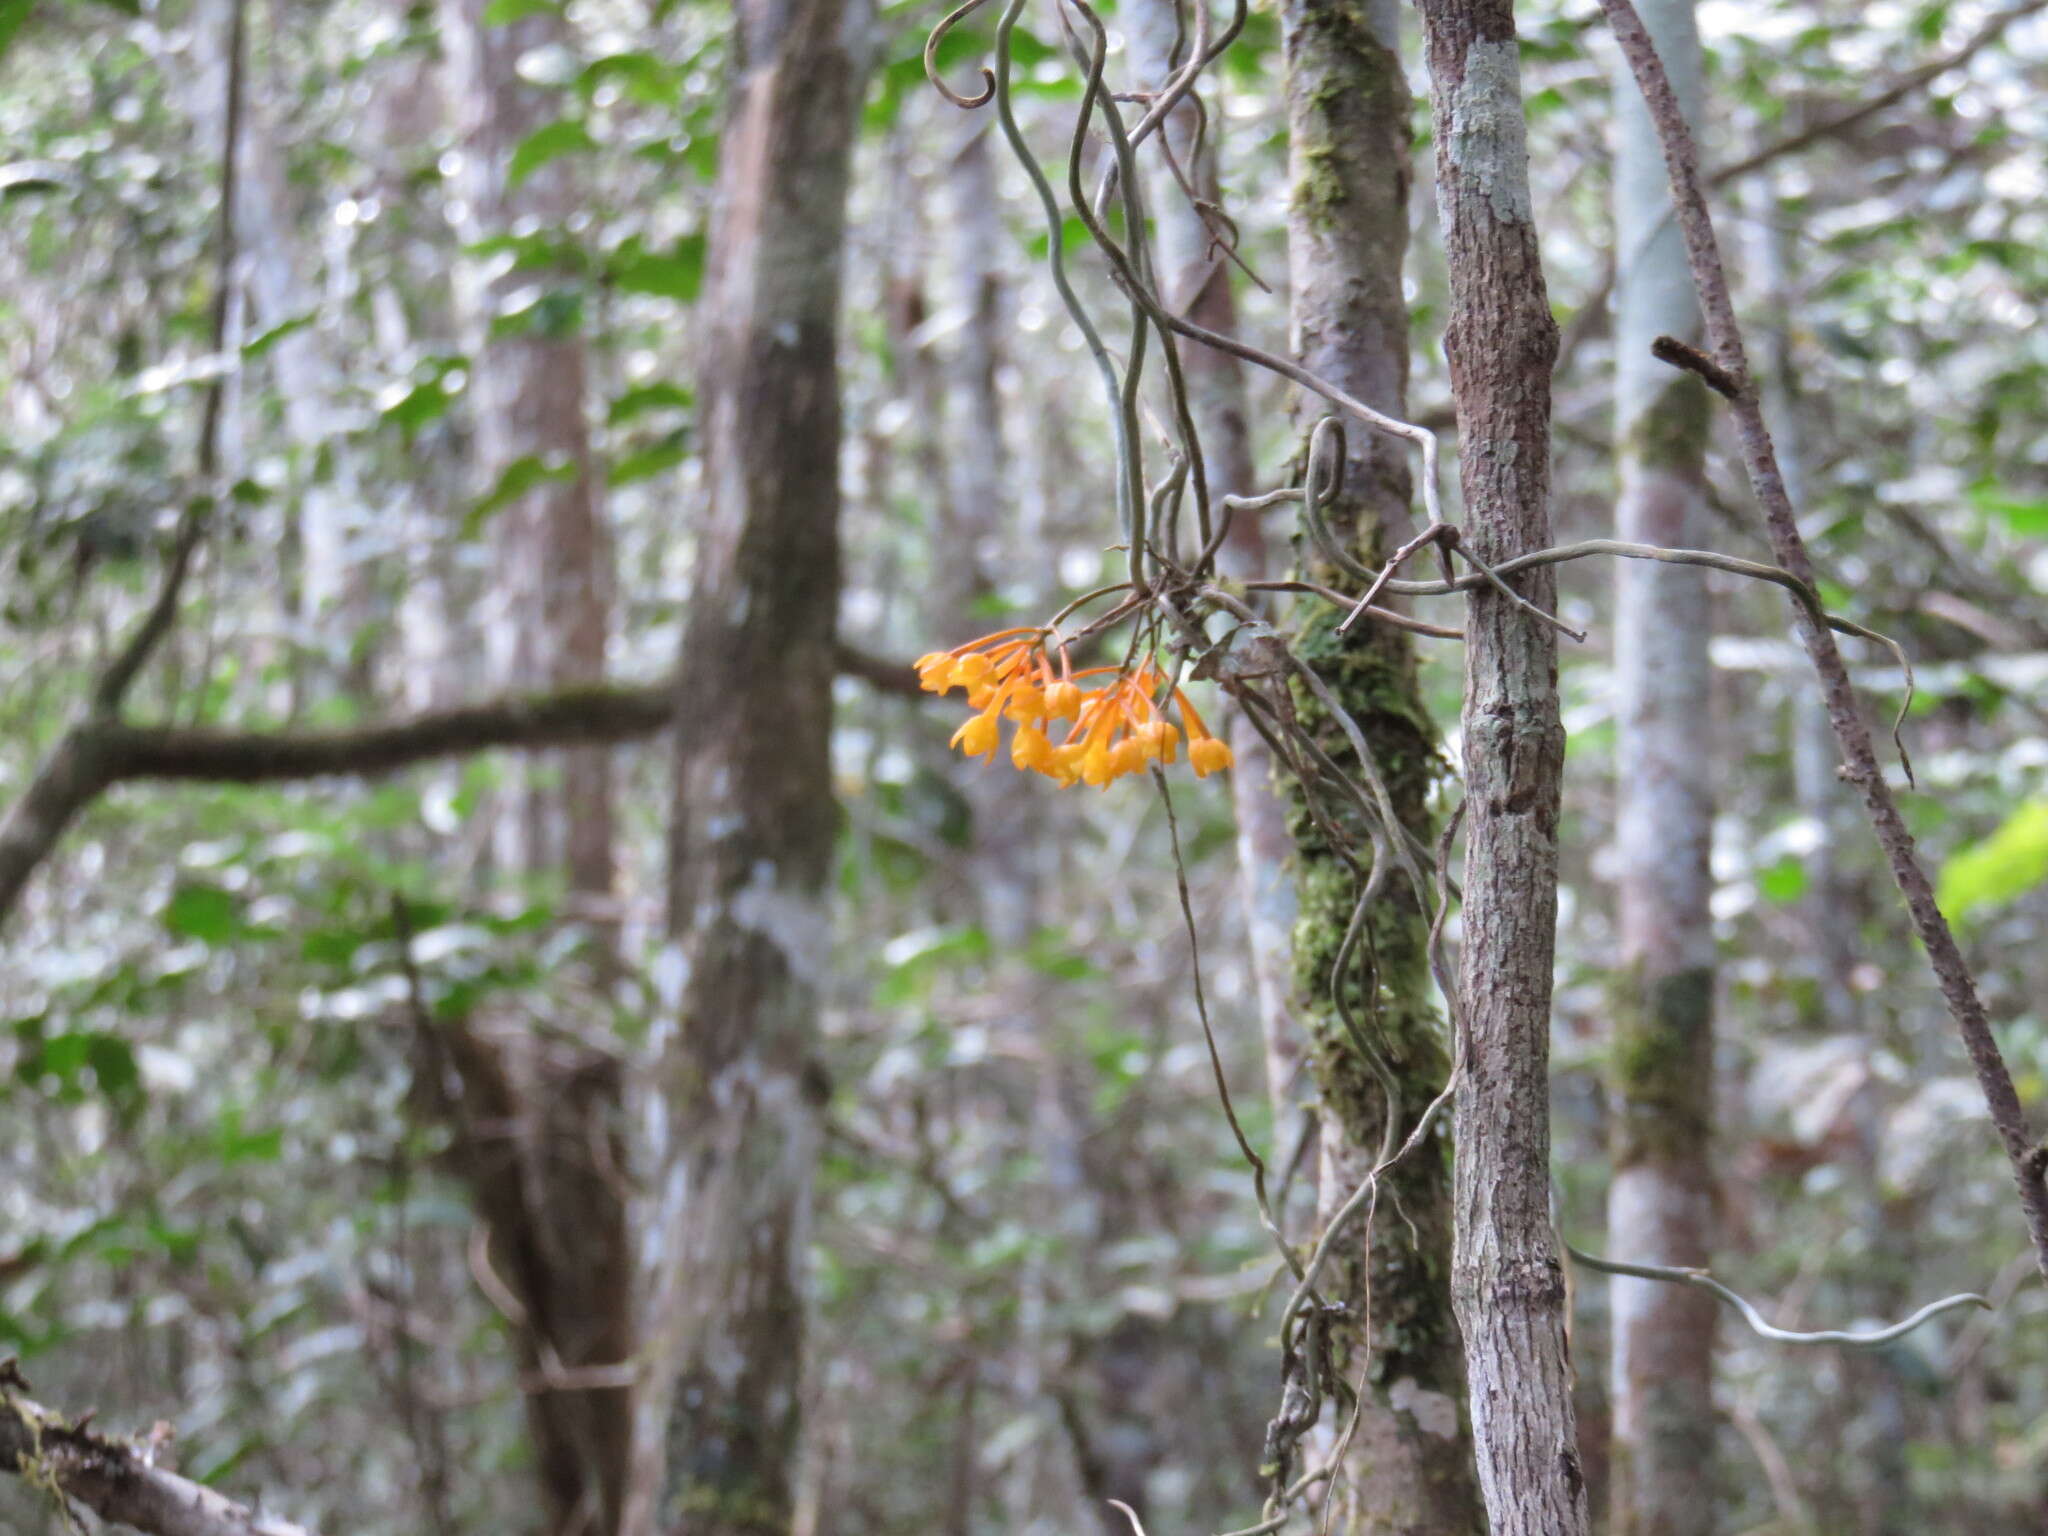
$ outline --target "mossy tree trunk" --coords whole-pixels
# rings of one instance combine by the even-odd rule
[[[1348,0],[1287,0],[1282,11],[1293,196],[1288,221],[1295,345],[1303,363],[1379,409],[1400,414],[1406,403],[1408,319],[1401,283],[1410,174],[1411,102],[1399,58],[1396,7]],[[1464,1404],[1464,1363],[1450,1297],[1451,1199],[1448,1145],[1440,1133],[1401,1164],[1384,1186],[1373,1232],[1360,1227],[1334,1256],[1329,1294],[1348,1306],[1352,1320],[1336,1331],[1340,1370],[1353,1380],[1366,1361],[1368,1397],[1347,1460],[1333,1529],[1355,1536],[1467,1536],[1484,1528]],[[1448,1070],[1445,1024],[1432,1004],[1424,896],[1396,873],[1368,917],[1356,964],[1333,980],[1358,891],[1358,877],[1300,804],[1293,817],[1299,912],[1295,930],[1295,981],[1323,1117],[1321,1207],[1326,1220],[1374,1165],[1386,1130],[1387,1096],[1354,1042],[1339,1009],[1336,985],[1399,1075],[1402,1136],[1442,1087]],[[1318,607],[1304,611],[1294,641],[1371,741],[1398,815],[1426,841],[1434,836],[1427,799],[1442,767],[1436,732],[1420,700],[1412,640],[1389,627],[1366,625],[1344,639],[1334,634],[1339,615]],[[1401,443],[1350,428],[1342,495],[1326,514],[1336,534],[1369,563],[1379,561],[1410,528],[1411,477]],[[1299,715],[1335,760],[1353,760],[1341,730],[1305,695],[1297,696]],[[1371,859],[1368,831],[1356,822],[1340,824],[1361,862]],[[1315,569],[1315,578],[1341,585],[1341,573]]]
[[[1699,573],[1652,563],[1618,561],[1615,663],[1619,685],[1618,817],[1620,974],[1615,992],[1612,1086],[1614,1175],[1608,1206],[1608,1248],[1615,1258],[1703,1268],[1711,1258],[1714,1203],[1711,1164],[1714,950],[1710,898],[1712,716],[1709,661],[1710,597]],[[1709,405],[1705,385],[1652,359],[1650,344],[1663,333],[1696,342],[1701,324],[1655,132],[1627,67],[1619,64],[1615,87],[1615,222],[1618,253],[1616,431],[1619,469],[1618,538],[1670,546],[1701,547],[1708,542],[1704,471]],[[1613,1431],[1609,1525],[1614,1536],[1705,1536],[1712,1528],[1714,1300],[1687,1288],[1616,1276],[1611,1282]],[[1703,80],[1691,0],[1645,0],[1640,7],[1689,117],[1698,122]]]

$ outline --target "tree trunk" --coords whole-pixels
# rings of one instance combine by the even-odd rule
[[[1463,725],[1467,815],[1460,1000],[1466,1057],[1456,1119],[1454,1299],[1465,1342],[1478,1473],[1494,1536],[1583,1536],[1590,1526],[1576,1447],[1564,1313],[1564,1277],[1549,1212],[1548,1047],[1556,916],[1557,834],[1564,741],[1557,700],[1554,630],[1500,593],[1481,586],[1468,599]],[[1452,295],[1445,341],[1457,413],[1467,544],[1488,563],[1549,544],[1549,379],[1557,345],[1534,230],[1516,36],[1510,0],[1422,0],[1437,151],[1437,197]],[[1555,601],[1547,569],[1516,580],[1518,591],[1545,610]]]
[[[1384,412],[1406,410],[1408,320],[1401,275],[1407,235],[1410,107],[1392,6],[1363,9],[1337,0],[1286,0],[1282,12],[1293,193],[1288,224],[1295,347],[1304,365]],[[1383,1188],[1382,1211],[1400,1210],[1333,1254],[1330,1294],[1346,1303],[1350,1319],[1333,1332],[1349,1379],[1369,1357],[1367,1397],[1347,1458],[1334,1530],[1378,1536],[1464,1536],[1483,1528],[1464,1397],[1464,1362],[1450,1297],[1451,1197],[1447,1146],[1435,1138],[1399,1164]],[[1294,967],[1323,1117],[1321,1215],[1327,1221],[1375,1164],[1384,1138],[1387,1098],[1341,1016],[1334,988],[1341,986],[1399,1076],[1402,1138],[1443,1086],[1449,1068],[1442,1024],[1432,1006],[1425,896],[1396,874],[1368,919],[1357,968],[1332,981],[1358,890],[1347,862],[1299,803],[1292,820],[1299,908]],[[1442,766],[1436,736],[1419,694],[1413,642],[1392,626],[1362,625],[1348,638],[1335,635],[1339,615],[1321,606],[1306,613],[1294,641],[1370,739],[1398,815],[1427,843],[1434,835],[1426,800]],[[1408,532],[1412,477],[1400,442],[1355,428],[1349,432],[1342,496],[1324,513],[1334,532],[1368,564],[1378,563]],[[1305,693],[1296,700],[1302,721],[1340,763],[1353,761],[1343,733]],[[1370,834],[1353,822],[1353,856],[1370,858]],[[1341,585],[1342,573],[1317,568],[1314,578]]]
[[[1301,1112],[1302,1039],[1291,1003],[1292,930],[1297,906],[1286,863],[1292,844],[1270,750],[1247,717],[1233,711],[1229,739],[1235,763],[1230,785],[1236,818],[1242,908],[1279,1152],[1291,1150]],[[1211,231],[1161,153],[1147,156],[1157,284],[1165,305],[1216,332],[1234,335],[1238,327],[1228,261],[1214,247]],[[1244,375],[1240,361],[1208,346],[1182,347],[1181,359],[1212,498],[1252,493],[1254,470]],[[1224,123],[1212,100],[1204,115],[1190,96],[1163,123],[1160,137],[1197,196],[1219,206],[1217,155]],[[1134,63],[1145,88],[1158,88],[1184,60],[1187,45],[1176,0],[1141,0],[1128,10]],[[1223,574],[1242,580],[1269,574],[1268,536],[1262,514],[1239,513],[1218,558]]]
[[[725,130],[706,295],[701,407],[707,492],[682,651],[670,870],[671,987],[659,1031],[654,1134],[661,1267],[649,1320],[653,1412],[664,1415],[665,1471],[649,1481],[654,1529],[693,1536],[752,1536],[789,1529],[803,1359],[805,1262],[815,1158],[829,1084],[814,1056],[820,983],[829,957],[826,889],[835,831],[829,752],[839,560],[839,404],[835,346],[848,167],[860,96],[863,11],[844,0],[739,0],[731,51],[732,105]]]
[[[1705,1268],[1711,1258],[1714,1205],[1712,1174],[1714,940],[1710,910],[1712,712],[1709,662],[1711,599],[1699,572],[1647,562],[1620,561],[1614,649],[1620,696],[1618,818],[1620,963],[1613,1042],[1613,1175],[1608,1208],[1608,1251],[1630,1261]],[[1654,128],[1624,63],[1615,90],[1615,237],[1618,249],[1616,434],[1620,480],[1617,538],[1694,549],[1709,543],[1703,472],[1710,403],[1703,382],[1654,360],[1650,347],[1660,334],[1697,342],[1701,323]],[[1613,1420],[1610,1529],[1614,1536],[1705,1536],[1712,1528],[1714,1299],[1694,1289],[1617,1276],[1611,1280]],[[1698,120],[1704,80],[1691,0],[1654,0],[1643,11],[1691,120]]]
[[[550,1529],[562,1536],[608,1536],[621,1528],[631,1461],[633,1394],[614,1375],[630,1368],[635,1330],[622,1129],[622,1072],[601,1020],[587,1041],[561,1031],[543,1039],[529,1017],[510,1016],[465,1023],[448,1036],[446,1058],[462,1101],[441,1100],[457,1131],[454,1154],[490,1236],[489,1258],[520,1310],[510,1320],[529,1389],[524,1397]],[[497,511],[490,532],[494,568],[483,612],[492,670],[501,687],[562,687],[603,678],[612,574],[587,432],[585,346],[573,322],[489,338],[500,292],[494,285],[473,298],[476,488],[488,493],[512,463],[529,456],[569,477],[545,482]],[[567,164],[558,160],[515,186],[508,173],[512,151],[548,118],[546,96],[521,80],[516,64],[531,49],[563,40],[561,18],[541,14],[503,25],[486,21],[486,0],[443,0],[443,27],[463,154],[464,233],[473,240],[528,224],[559,230],[582,201]],[[597,968],[607,966],[614,874],[611,754],[597,746],[563,752],[559,782],[524,777],[500,822],[499,848],[509,869],[560,879],[572,914],[598,920]],[[597,1385],[572,1385],[579,1370],[603,1377]]]
[[[509,466],[529,457],[555,475],[500,508],[491,518],[492,582],[482,615],[494,679],[500,687],[589,682],[603,677],[610,613],[610,553],[600,513],[586,415],[587,361],[578,318],[542,302],[512,335],[488,334],[508,289],[534,280],[527,271],[473,293],[473,389],[479,493],[492,492]],[[530,225],[559,230],[582,204],[570,159],[555,159],[514,186],[507,164],[520,143],[550,120],[548,95],[521,81],[516,66],[532,50],[564,42],[565,23],[551,11],[500,24],[485,21],[489,0],[441,0],[463,158],[464,235],[472,241]],[[609,753],[595,750],[563,753],[559,793],[529,779],[499,845],[508,868],[566,868],[571,890],[601,908],[612,878],[612,785]]]

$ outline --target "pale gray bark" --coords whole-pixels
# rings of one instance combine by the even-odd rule
[[[682,647],[679,710],[692,724],[677,742],[669,892],[670,953],[658,967],[665,991],[649,1129],[655,1202],[649,1237],[658,1267],[647,1322],[649,1416],[632,1529],[704,1536],[753,1536],[790,1527],[804,1347],[804,1280],[816,1151],[829,1085],[815,1057],[820,986],[828,956],[827,883],[836,824],[829,753],[839,570],[840,407],[835,353],[847,183],[866,49],[865,7],[837,0],[739,0],[729,57],[732,96],[724,135],[703,312],[707,321],[701,414],[707,496]]]
[[[152,1536],[313,1536],[304,1526],[229,1499],[212,1489],[154,1464],[153,1457],[140,1447],[80,1428],[16,1392],[19,1380],[10,1360],[6,1370],[13,1380],[0,1380],[0,1467],[41,1487],[61,1490],[63,1496],[104,1519]],[[76,1529],[67,1514],[63,1528]]]
[[[1584,1479],[1578,1457],[1564,1316],[1565,1282],[1549,1211],[1548,1049],[1556,916],[1557,833],[1564,740],[1558,709],[1554,630],[1484,586],[1468,600],[1464,745],[1467,817],[1461,995],[1465,1074],[1457,1102],[1453,1291],[1465,1345],[1479,1476],[1493,1536],[1582,1536],[1590,1529]],[[1510,0],[1423,0],[1422,11],[1433,90],[1437,192],[1452,296],[1445,341],[1457,414],[1467,541],[1489,564],[1549,544],[1549,380],[1558,342],[1540,267],[1529,184],[1517,41]],[[1533,571],[1516,582],[1524,597],[1545,610],[1554,604],[1554,581]]]
[[[1613,1056],[1614,1172],[1608,1203],[1608,1253],[1639,1262],[1705,1268],[1711,1257],[1714,1203],[1711,1168],[1714,948],[1710,900],[1712,709],[1709,658],[1712,601],[1700,572],[1653,562],[1618,561],[1614,650],[1619,699],[1617,814],[1619,975]],[[1661,334],[1696,343],[1701,323],[1655,132],[1626,65],[1619,65],[1614,97],[1618,498],[1617,538],[1668,547],[1701,548],[1710,543],[1703,468],[1710,404],[1704,384],[1653,359],[1650,346]],[[1613,1427],[1609,1526],[1615,1536],[1705,1536],[1713,1527],[1713,1298],[1686,1288],[1618,1276],[1611,1281]],[[1704,80],[1691,0],[1657,0],[1643,8],[1691,119],[1699,119]]]

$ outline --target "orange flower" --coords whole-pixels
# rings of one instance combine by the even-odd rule
[[[929,653],[915,664],[921,688],[938,694],[962,687],[973,715],[955,732],[951,743],[966,755],[994,759],[1004,718],[1015,724],[1010,756],[1014,767],[1048,776],[1063,786],[1082,783],[1104,788],[1119,778],[1145,772],[1153,764],[1174,764],[1182,736],[1161,706],[1170,699],[1185,728],[1190,764],[1201,778],[1231,764],[1230,748],[1210,734],[1194,709],[1150,659],[1073,673],[1062,646],[1056,666],[1046,647],[1049,629],[1023,628],[996,632],[950,651]],[[1046,733],[1051,722],[1072,722],[1063,741],[1056,746]]]

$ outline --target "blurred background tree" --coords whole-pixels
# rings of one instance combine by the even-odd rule
[[[7,1099],[0,1331],[42,1398],[124,1433],[173,1424],[162,1463],[326,1531],[1118,1531],[1124,1499],[1156,1535],[1250,1524],[1281,1387],[1281,1280],[1203,1045],[1165,815],[1142,784],[1065,791],[946,751],[959,712],[918,695],[907,662],[1122,578],[1110,414],[1049,278],[1038,201],[998,130],[926,84],[931,6],[519,0],[462,3],[26,0],[0,7],[0,550],[9,571],[0,623],[0,1077]],[[1697,887],[1686,974],[1710,965],[1714,1042],[1690,1046],[1682,1171],[1714,1269],[1788,1328],[1887,1322],[1936,1294],[1982,1289],[2000,1310],[1952,1313],[1882,1351],[1789,1350],[1679,1303],[1701,1383],[1676,1434],[1703,1449],[1684,1507],[1721,1533],[2034,1530],[2048,1514],[2044,1307],[1981,1102],[1836,761],[1778,594],[1718,572],[1656,570],[1701,611],[1622,600],[1604,562],[1558,568],[1566,766],[1551,1087],[1558,1222],[1582,1248],[1653,1260],[1609,1186],[1671,1119],[1636,1091],[1618,980],[1643,973],[1642,882],[1679,860],[1675,827],[1643,834],[1642,644],[1692,635],[1691,759],[1715,796],[1687,838]],[[2030,1107],[2048,1082],[2048,453],[2044,4],[1701,0],[1698,120],[1732,273],[1827,604],[1907,646],[1919,793],[1903,797]],[[1316,287],[1376,250],[1404,331],[1370,354],[1405,382],[1410,419],[1449,429],[1448,290],[1419,22],[1385,5],[1318,95],[1315,32],[1362,10],[1261,6],[1140,161],[1161,290],[1210,324],[1317,366]],[[1633,292],[1659,243],[1617,50],[1588,9],[1518,7],[1534,209],[1560,341],[1552,435],[1556,541],[1607,537],[1652,448],[1683,448],[1689,543],[1769,559],[1726,427],[1644,423],[1681,375],[1645,361]],[[1312,903],[1320,828],[1274,793],[1257,732],[1206,684],[1194,694],[1238,751],[1234,774],[1173,789],[1220,1063],[1290,1238],[1306,1239],[1373,1124],[1347,1122],[1327,904]],[[1217,495],[1299,485],[1312,406],[1272,374],[1181,345]],[[1633,1531],[1608,1451],[1655,1458],[1608,1352],[1633,1313],[1584,1271],[1570,1295],[1580,1454],[1594,1510]],[[1084,81],[1051,4],[1028,7],[1011,46],[1018,125],[1057,172]],[[1462,1421],[1393,1336],[1346,1362],[1395,1440],[1459,1447]],[[1377,1210],[1376,1318],[1430,1315],[1428,1189]],[[1154,91],[1188,46],[1185,7],[1126,0],[1106,13],[1114,88]],[[1227,582],[1319,565],[1285,504],[1233,530]],[[1352,430],[1350,487],[1396,543],[1421,522],[1385,443]],[[88,709],[112,661],[168,588],[178,616],[124,692],[125,732]],[[1417,637],[1399,713],[1458,719],[1458,647]],[[1360,1433],[1334,1529],[1378,1530],[1373,1438]],[[1389,143],[1371,213],[1344,188],[1357,108]],[[1116,289],[1078,217],[1057,235],[1084,301],[1113,310]],[[937,49],[943,79],[973,89],[996,24],[978,13]],[[1872,719],[1896,708],[1904,678],[1879,650],[1850,647]],[[1446,771],[1417,763],[1416,827],[1441,826],[1459,795]],[[10,1481],[0,1517],[24,1531],[63,1526],[44,1492]],[[1372,989],[1394,982],[1399,923],[1377,934]],[[1315,609],[1259,595],[1297,645]],[[1415,616],[1455,626],[1462,602],[1414,598]]]

